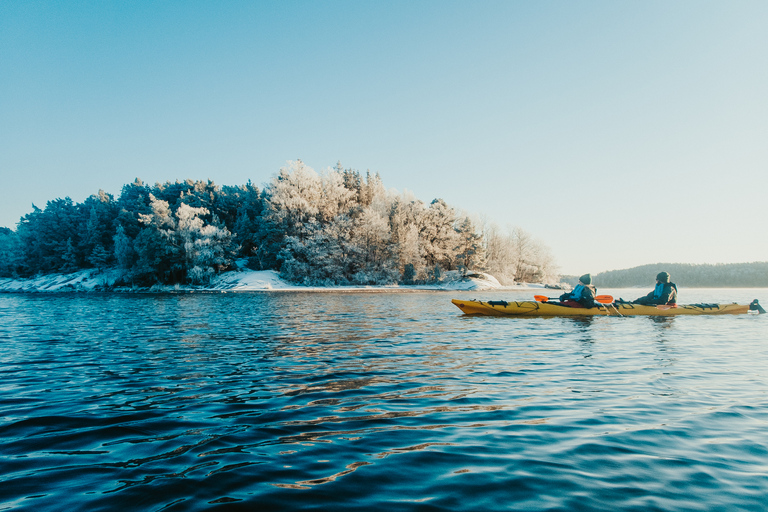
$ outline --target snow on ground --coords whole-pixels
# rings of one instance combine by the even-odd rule
[[[120,275],[116,270],[101,272],[94,270],[83,270],[78,272],[67,274],[50,274],[37,276],[33,278],[23,279],[0,278],[0,292],[45,292],[78,291],[93,291],[112,287]]]
[[[213,279],[211,283],[205,286],[163,286],[157,285],[150,288],[115,286],[120,276],[119,271],[111,270],[101,272],[96,270],[84,270],[75,273],[43,275],[27,279],[0,278],[0,292],[60,292],[83,291],[144,291],[155,292],[200,291],[242,292],[249,291],[389,291],[432,290],[480,290],[545,288],[540,284],[517,284],[513,286],[503,286],[491,275],[479,272],[474,272],[463,278],[456,272],[447,272],[443,282],[431,285],[342,286],[324,287],[311,287],[294,285],[281,279],[276,271],[264,271],[242,270],[223,273]]]

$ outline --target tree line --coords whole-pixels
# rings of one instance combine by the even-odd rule
[[[148,186],[139,179],[123,187],[117,199],[102,190],[78,204],[67,198],[54,200],[22,217],[15,230],[0,227],[0,277],[26,277],[41,274],[74,272],[83,269],[120,268],[124,283],[146,286],[156,284],[204,284],[220,272],[234,269],[236,260],[245,260],[249,269],[279,271],[282,278],[295,283],[313,285],[420,283],[440,281],[446,271],[488,271],[503,281],[541,282],[555,277],[556,270],[548,248],[520,228],[501,229],[488,223],[479,224],[438,198],[427,204],[409,194],[385,189],[380,176],[337,166],[319,174],[299,160],[285,165],[261,191],[250,182],[240,186],[217,186],[211,181],[169,182]]]
[[[606,271],[593,276],[593,281],[598,287],[615,288],[642,286],[652,286],[655,282],[655,276],[662,271],[669,272],[673,281],[679,286],[688,287],[768,287],[768,262],[753,262],[751,263],[719,264],[697,264],[663,263],[652,264],[635,267],[629,269]],[[574,286],[579,278],[569,275],[565,280]]]

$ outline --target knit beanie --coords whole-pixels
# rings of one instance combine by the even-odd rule
[[[590,285],[592,281],[591,276],[589,273],[581,276],[579,279],[580,282],[585,285]]]
[[[656,277],[657,280],[662,283],[669,283],[670,281],[670,274],[666,272],[660,272]]]

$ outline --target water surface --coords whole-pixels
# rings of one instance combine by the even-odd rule
[[[768,486],[768,314],[719,317],[551,319],[467,317],[450,303],[450,298],[529,299],[533,292],[455,292],[451,293],[269,293],[169,295],[75,294],[0,295],[0,510],[579,510],[764,510]],[[684,302],[768,301],[768,290],[681,290]],[[600,290],[629,300],[648,290]]]

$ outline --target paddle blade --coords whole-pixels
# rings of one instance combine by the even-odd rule
[[[534,295],[534,299],[538,302],[546,302],[550,299],[548,297],[539,295]]]

